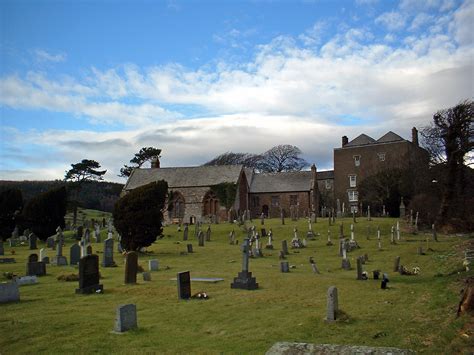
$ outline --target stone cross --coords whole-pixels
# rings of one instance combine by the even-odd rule
[[[249,258],[249,240],[246,238],[242,244],[241,247],[243,260],[242,258],[242,271],[248,272]]]
[[[335,286],[331,286],[328,290],[327,295],[327,310],[326,321],[331,322],[336,320],[337,319],[338,307],[338,294],[337,289]]]
[[[249,257],[249,241],[246,237],[243,242],[241,247],[242,253],[242,271],[238,273],[238,276],[236,277],[231,285],[231,288],[244,289],[251,290],[259,288],[257,283],[255,277],[252,277],[252,273],[248,271]]]

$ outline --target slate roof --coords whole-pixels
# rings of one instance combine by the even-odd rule
[[[360,135],[345,145],[344,147],[350,147],[355,146],[366,145],[374,143],[378,142],[377,141],[371,137],[365,134],[362,134]]]
[[[227,182],[237,183],[243,167],[242,165],[229,165],[225,166],[209,166],[187,167],[155,168],[142,168],[134,169],[123,190],[131,190],[154,181],[163,180],[167,181],[170,188],[187,187],[198,187],[215,185],[220,183]]]
[[[385,143],[399,141],[406,141],[403,138],[391,131],[387,132],[387,133],[377,140],[377,143]]]
[[[264,173],[255,174],[251,183],[250,189],[250,193],[292,192],[303,191],[310,191],[312,186],[311,184],[312,172],[310,171],[299,171],[297,172]],[[323,171],[317,173],[318,180],[325,179],[334,179],[334,171]]]

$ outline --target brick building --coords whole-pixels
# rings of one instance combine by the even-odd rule
[[[349,142],[346,136],[342,136],[342,147],[334,149],[334,186],[335,200],[340,202],[337,203],[338,212],[346,212],[359,211],[358,185],[362,180],[383,170],[390,168],[408,169],[421,162],[427,163],[427,152],[418,145],[418,131],[413,127],[411,142],[390,131],[376,140],[365,134],[362,134]]]

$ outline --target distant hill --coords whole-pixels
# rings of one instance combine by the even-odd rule
[[[87,209],[94,209],[108,212],[112,212],[115,201],[118,199],[124,185],[117,183],[93,181],[91,182],[85,182],[79,194],[79,198],[80,206]],[[5,190],[14,188],[21,190],[23,197],[25,203],[33,197],[43,192],[62,186],[71,186],[71,183],[59,180],[51,181],[10,181],[0,180],[0,192]]]

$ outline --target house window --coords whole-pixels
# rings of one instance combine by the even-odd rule
[[[297,205],[298,203],[298,195],[290,195],[290,205]]]
[[[253,207],[259,207],[260,203],[259,202],[259,196],[254,196],[253,195],[252,200]]]
[[[325,180],[325,188],[328,190],[332,189],[331,188],[331,180]]]
[[[385,154],[384,152],[382,153],[377,153],[379,160],[380,161],[385,161]]]
[[[354,162],[356,167],[360,166],[360,160],[361,156],[359,155],[354,155],[353,158],[354,158]]]
[[[349,175],[349,181],[350,187],[356,187],[356,175]]]
[[[349,202],[357,202],[358,200],[358,191],[356,190],[349,190],[348,193],[348,198]]]
[[[279,207],[280,205],[280,196],[272,196],[271,199],[271,203],[272,207]]]

